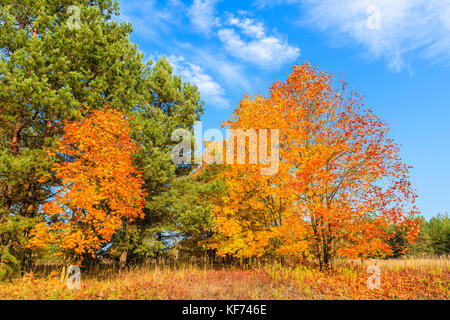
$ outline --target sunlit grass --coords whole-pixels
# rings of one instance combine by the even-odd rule
[[[187,264],[175,267],[153,265],[134,267],[126,271],[113,271],[105,267],[81,278],[81,290],[69,289],[61,282],[57,271],[41,275],[29,274],[11,281],[0,283],[0,299],[7,299],[269,299],[416,299],[448,299],[450,274],[449,268],[449,258],[443,259],[410,259],[404,260],[338,261],[335,271],[319,272],[315,267],[297,266],[286,266],[279,263],[261,264],[252,267],[231,267],[214,269],[210,267]],[[370,275],[366,273],[366,266],[377,262],[381,270],[381,290],[369,290],[365,282]]]

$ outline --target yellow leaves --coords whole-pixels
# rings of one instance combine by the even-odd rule
[[[41,176],[38,181],[40,182],[38,183],[44,183],[49,180],[50,180],[52,176],[49,174],[45,174]]]
[[[49,229],[47,225],[47,223],[43,222],[42,223],[38,223],[35,227],[30,233],[31,238],[27,246],[29,248],[44,248],[47,244],[52,242],[51,234],[49,233]]]

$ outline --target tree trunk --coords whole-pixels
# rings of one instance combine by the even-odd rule
[[[61,271],[60,277],[60,281],[63,283],[65,283],[66,279],[66,265],[64,264]]]
[[[123,270],[125,267],[127,263],[127,250],[126,250],[121,254],[119,262],[119,266],[120,270]]]
[[[13,156],[17,157],[19,150],[20,136],[23,126],[23,112],[21,111],[18,117],[17,122],[14,129],[11,141],[10,151]],[[6,214],[8,214],[10,210],[12,203],[13,185],[12,183],[8,183],[8,184],[5,189],[3,208]]]

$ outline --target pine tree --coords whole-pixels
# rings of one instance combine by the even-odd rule
[[[143,92],[144,88],[145,68],[142,62],[143,56],[129,40],[131,25],[119,24],[110,19],[118,12],[117,2],[109,0],[84,1],[28,0],[0,0],[0,249],[2,256],[13,255],[24,264],[31,254],[24,247],[29,229],[36,223],[40,206],[52,197],[58,182],[50,170],[52,163],[47,154],[55,145],[61,133],[63,120],[73,120],[87,115],[90,110],[101,108],[106,101],[120,109],[128,110],[145,103]],[[79,11],[79,25],[76,16]]]
[[[193,187],[195,181],[188,176],[195,166],[176,166],[171,159],[171,150],[178,142],[171,140],[174,129],[183,128],[192,132],[194,123],[199,120],[203,110],[203,103],[196,87],[182,81],[181,77],[173,75],[173,69],[164,57],[150,68],[147,79],[149,108],[144,112],[140,112],[136,120],[137,134],[141,135],[141,151],[137,156],[135,166],[143,170],[144,189],[147,194],[145,209],[145,218],[130,224],[115,237],[112,250],[113,256],[121,256],[123,262],[126,258],[141,261],[150,257],[160,256],[186,235],[185,231],[187,227],[200,229],[207,224],[209,213],[206,203],[197,207],[189,212],[192,221],[183,220],[184,214],[188,214],[186,209],[195,198],[199,196],[197,187]]]
[[[189,174],[193,167],[177,167],[171,161],[171,149],[174,143],[170,138],[174,129],[180,127],[192,130],[193,123],[201,117],[203,106],[197,88],[172,74],[172,66],[165,60],[143,63],[143,56],[130,41],[131,25],[112,21],[112,17],[119,13],[118,2],[111,0],[81,0],[77,1],[35,0],[16,1],[0,0],[0,266],[13,263],[14,267],[31,265],[31,252],[26,247],[29,231],[44,217],[39,208],[54,197],[61,183],[52,170],[53,160],[48,155],[54,150],[64,128],[63,123],[80,119],[88,115],[90,111],[103,108],[106,103],[136,119],[133,133],[141,142],[141,152],[136,156],[135,165],[143,174],[147,194],[145,219],[125,230],[136,228],[140,230],[137,245],[141,246],[154,238],[162,250],[164,236],[174,223],[177,210],[172,208],[175,182]],[[125,242],[117,236],[114,242],[121,248]]]

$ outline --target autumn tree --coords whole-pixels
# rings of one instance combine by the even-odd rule
[[[83,258],[88,255],[95,256],[99,249],[106,243],[110,242],[113,234],[122,227],[123,220],[131,221],[137,218],[143,218],[144,193],[141,189],[143,182],[138,171],[132,165],[133,155],[138,149],[138,144],[130,138],[131,130],[128,120],[122,113],[112,109],[108,109],[104,111],[94,111],[82,120],[64,124],[64,132],[54,156],[65,159],[52,165],[56,177],[61,180],[61,186],[54,198],[42,206],[42,211],[45,221],[37,225],[32,231],[30,246],[39,248],[53,244],[57,245],[59,254],[63,255],[66,262],[81,262]]]
[[[230,120],[223,124],[230,129],[279,129],[279,171],[273,176],[263,176],[259,169],[263,164],[231,165],[221,174],[228,183],[230,192],[214,210],[215,234],[209,246],[218,250],[219,254],[231,254],[237,256],[256,256],[264,254],[314,256],[322,269],[332,268],[333,257],[343,256],[356,258],[387,254],[390,249],[385,240],[391,235],[386,231],[390,223],[403,224],[408,231],[407,238],[413,241],[417,232],[412,217],[418,212],[414,204],[416,196],[410,185],[408,168],[400,159],[398,146],[388,136],[388,127],[369,110],[363,110],[362,98],[345,83],[334,81],[331,75],[313,68],[307,63],[295,66],[285,82],[277,82],[271,85],[269,97],[257,96],[243,99]]]
[[[142,62],[143,56],[129,40],[132,25],[114,22],[111,18],[118,14],[118,2],[110,0],[79,1],[65,0],[0,0],[0,265],[9,265],[15,269],[28,268],[31,264],[30,250],[26,249],[29,232],[39,217],[39,209],[52,195],[59,182],[55,176],[47,176],[53,163],[45,154],[58,143],[65,119],[70,121],[84,117],[92,110],[102,108],[105,101],[124,111],[145,103],[143,92],[149,88],[143,85],[145,66]],[[73,27],[74,17],[79,12],[79,25]]]
[[[284,220],[284,214],[289,204],[289,197],[282,194],[280,189],[274,188],[275,183],[280,183],[276,176],[270,176],[261,175],[259,165],[242,165],[211,165],[201,168],[201,174],[208,174],[211,170],[215,171],[211,179],[224,185],[225,190],[211,198],[215,205],[212,210],[213,223],[212,228],[213,236],[206,240],[207,248],[215,251],[218,256],[246,258],[254,257],[258,258],[270,256],[279,256],[280,243],[278,235],[283,233],[282,227],[286,224]]]

